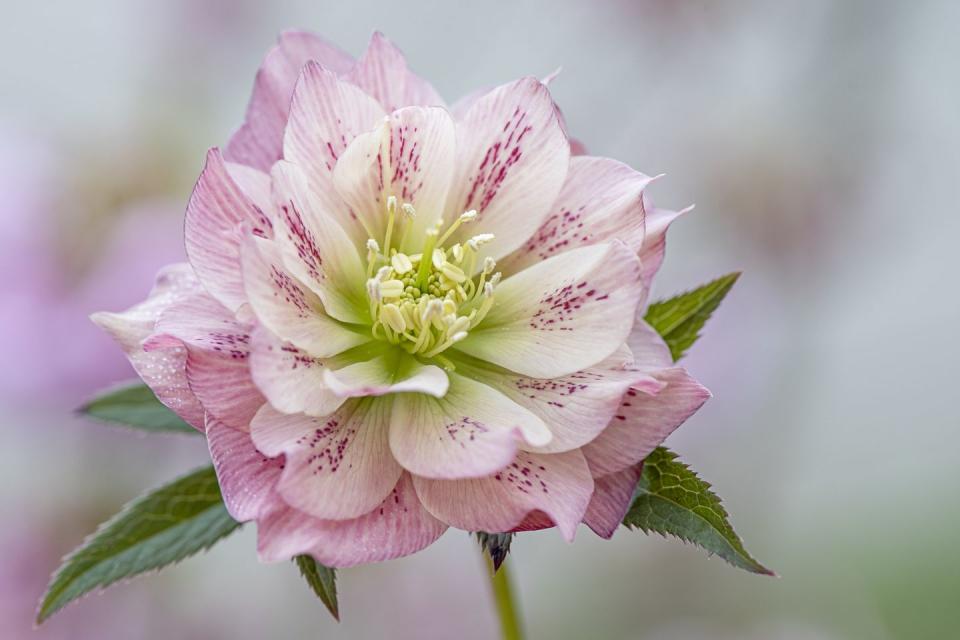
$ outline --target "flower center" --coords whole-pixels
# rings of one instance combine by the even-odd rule
[[[372,332],[374,337],[400,346],[410,353],[445,360],[438,354],[467,337],[469,331],[480,323],[492,307],[494,290],[501,277],[500,272],[494,273],[495,260],[486,257],[478,275],[471,277],[475,270],[479,246],[493,240],[493,234],[479,234],[462,243],[445,248],[444,243],[460,225],[471,222],[477,215],[475,211],[464,212],[444,232],[442,219],[426,230],[421,253],[409,255],[391,246],[395,226],[401,226],[399,247],[406,246],[406,238],[416,212],[409,203],[398,208],[397,198],[390,196],[387,202],[388,221],[382,247],[373,237],[367,241],[367,289],[373,321]]]

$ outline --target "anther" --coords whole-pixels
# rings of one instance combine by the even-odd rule
[[[396,333],[402,333],[406,328],[406,323],[399,307],[396,304],[390,303],[383,306],[380,313],[380,319]]]
[[[413,269],[412,263],[407,255],[402,253],[397,253],[392,256],[391,263],[394,272],[400,275],[407,273]]]

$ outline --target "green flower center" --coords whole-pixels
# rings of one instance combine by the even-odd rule
[[[444,232],[442,219],[426,230],[421,253],[409,255],[390,246],[399,213],[401,232],[400,247],[406,246],[406,238],[416,212],[411,205],[405,204],[398,208],[396,198],[392,196],[387,201],[388,222],[382,246],[372,238],[367,241],[367,290],[373,322],[372,333],[375,338],[401,347],[411,354],[444,360],[440,354],[449,347],[467,337],[468,333],[480,323],[493,305],[494,290],[501,277],[500,273],[493,273],[495,262],[492,258],[485,258],[479,273],[475,274],[480,246],[494,239],[492,234],[478,234],[465,242],[443,246],[459,226],[476,219],[476,211],[469,211],[461,215]]]

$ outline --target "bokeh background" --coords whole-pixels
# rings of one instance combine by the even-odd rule
[[[182,258],[182,211],[208,146],[222,144],[241,121],[256,67],[280,29],[309,27],[359,55],[373,29],[382,29],[406,51],[411,65],[451,101],[476,87],[564,68],[552,87],[573,132],[596,154],[616,157],[649,174],[666,173],[651,192],[664,207],[699,206],[674,226],[657,292],[661,297],[738,268],[745,273],[685,363],[716,396],[668,442],[718,489],[751,551],[783,576],[774,580],[745,574],[680,543],[622,530],[608,543],[584,530],[571,547],[554,532],[526,534],[515,543],[513,558],[531,638],[699,639],[944,638],[960,635],[960,421],[957,413],[960,309],[957,192],[960,181],[960,3],[868,0],[783,2],[513,0],[509,2],[264,2],[217,0],[50,1],[5,4],[0,47],[0,467],[0,638],[25,638],[492,638],[497,632],[480,558],[467,534],[451,531],[435,546],[412,558],[341,572],[341,625],[335,625],[290,566],[256,563],[253,527],[174,569],[89,597],[33,632],[33,607],[58,559],[124,502],[151,486],[207,460],[201,438],[148,437],[74,418],[71,411],[91,392],[132,375],[120,352],[85,319],[92,310],[124,308],[145,296],[157,267]]]

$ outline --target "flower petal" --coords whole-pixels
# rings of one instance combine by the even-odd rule
[[[514,461],[501,471],[483,478],[454,480],[438,480],[414,476],[414,484],[421,501],[428,511],[451,526],[470,531],[505,532],[516,529],[532,511],[540,510],[556,523],[565,539],[572,540],[593,493],[594,483],[584,458],[579,450],[556,454],[539,454],[519,452]]]
[[[392,243],[394,248],[400,247],[401,235],[408,236],[413,244],[404,247],[408,253],[420,252],[424,230],[440,216],[452,181],[455,162],[456,128],[447,110],[439,108],[407,107],[392,113],[372,131],[358,136],[340,157],[333,174],[335,188],[357,217],[367,237],[383,239],[386,228],[386,201],[392,194],[402,204],[412,205],[417,212],[408,232],[400,232],[406,220],[403,212],[397,215]]]
[[[644,309],[638,308],[636,321],[627,342],[633,358],[633,367],[649,373],[672,367],[673,361],[669,347],[662,338],[642,317]]]
[[[357,135],[371,130],[387,115],[377,101],[352,84],[338,79],[336,75],[314,63],[308,63],[304,68],[293,95],[288,122],[284,136],[283,159],[294,163],[308,176],[310,188],[332,216],[336,216],[341,225],[347,228],[350,218],[349,212],[337,199],[332,187],[332,174],[339,157]]]
[[[325,361],[311,356],[292,345],[284,342],[262,327],[258,327],[252,332],[251,341],[250,370],[254,382],[273,407],[284,413],[303,413],[313,416],[325,416],[331,414],[343,403],[343,399],[328,390],[323,381],[323,373],[326,366]]]
[[[396,486],[377,508],[358,518],[338,521],[317,519],[291,508],[277,510],[259,522],[258,551],[262,562],[283,562],[299,554],[307,553],[326,566],[342,568],[406,556],[424,549],[440,537],[447,527],[424,509],[415,493],[409,474],[403,474]]]
[[[619,241],[576,249],[550,258],[506,279],[495,291],[495,305],[480,326],[455,347],[461,351],[531,377],[555,378],[588,368],[609,356],[624,343],[634,323],[635,312],[644,291],[640,281],[640,264],[633,251]]]
[[[122,313],[101,312],[92,315],[91,320],[111,335],[123,349],[135,371],[152,390],[160,401],[201,432],[204,428],[204,414],[203,407],[189,388],[185,372],[186,349],[179,345],[152,352],[143,351],[142,343],[153,331],[157,320],[163,310],[177,301],[200,292],[202,288],[189,265],[184,263],[167,266],[159,272],[154,287],[146,300]]]
[[[445,209],[449,216],[455,217],[468,210],[477,210],[476,223],[454,235],[461,240],[476,232],[491,233],[497,237],[485,250],[495,258],[507,255],[524,244],[543,222],[562,187],[569,160],[569,147],[550,94],[546,87],[535,78],[525,78],[497,88],[478,98],[457,125],[457,172]]]
[[[358,362],[335,370],[327,369],[324,373],[324,383],[333,393],[345,398],[372,396],[409,392],[421,393],[436,397],[443,397],[446,393],[449,385],[447,374],[437,366],[422,364],[408,355],[392,352],[362,362]]]
[[[187,256],[198,278],[209,293],[231,311],[236,311],[245,301],[240,272],[239,248],[246,226],[252,233],[265,237],[270,234],[270,221],[237,184],[231,176],[218,149],[214,148],[208,152],[205,166],[195,187],[187,207],[185,223],[185,239]]]
[[[272,171],[275,201],[277,205],[276,239],[283,252],[285,264],[291,273],[308,286],[320,297],[327,313],[336,319],[348,322],[370,324],[369,305],[364,286],[367,278],[365,269],[354,243],[349,236],[314,197],[308,188],[306,175],[298,166],[285,161],[279,161]]]
[[[345,79],[355,84],[379,101],[387,112],[408,106],[445,106],[444,101],[430,84],[409,70],[403,53],[380,32],[374,32],[366,51],[353,68],[345,74]]]
[[[675,211],[655,208],[650,200],[645,195],[644,200],[644,207],[646,211],[645,234],[639,254],[643,267],[643,279],[645,286],[649,286],[663,261],[665,253],[665,243],[666,233],[671,223],[680,216],[692,210],[692,206],[677,212]]]
[[[233,518],[241,522],[255,519],[272,507],[276,500],[273,489],[280,477],[284,464],[283,458],[268,458],[255,449],[248,433],[235,430],[216,420],[208,420],[206,432],[211,456],[227,510]]]
[[[549,430],[539,418],[489,386],[455,374],[450,374],[450,387],[444,398],[433,398],[420,394],[404,394],[396,396],[390,426],[390,447],[400,464],[416,475],[432,478],[467,478],[487,475],[503,468],[513,459],[521,441],[541,446],[550,440]]]
[[[642,462],[613,474],[606,475],[595,479],[595,490],[583,520],[596,534],[604,538],[609,539],[620,525],[632,503],[633,494],[642,472]]]
[[[699,409],[710,396],[709,391],[701,385],[682,368],[672,368],[655,373],[655,377],[666,383],[666,387],[654,396],[638,390],[631,390],[627,392],[615,417],[601,434],[582,449],[594,476],[600,476],[615,473],[640,462],[683,422]]]
[[[269,219],[273,208],[271,192],[271,179],[269,174],[254,168],[244,165],[226,161],[225,166],[230,177],[256,207]]]
[[[337,412],[324,418],[282,414],[265,405],[257,415],[251,428],[254,442],[261,451],[286,454],[286,465],[277,487],[278,492],[289,505],[316,518],[343,520],[358,517],[377,507],[397,484],[403,470],[390,453],[388,441],[390,402],[384,398],[347,401]]]
[[[202,404],[208,415],[225,423],[232,428],[246,431],[253,416],[265,400],[253,383],[248,365],[250,334],[250,327],[235,320],[229,311],[205,292],[188,297],[168,307],[159,318],[153,335],[143,344],[146,351],[181,345],[187,349],[186,374],[191,389]]]
[[[332,356],[352,347],[368,342],[371,337],[346,328],[326,314],[319,297],[288,272],[284,264],[280,249],[275,242],[258,238],[249,238],[242,254],[243,280],[246,294],[257,320],[283,341],[287,341],[315,357],[323,358]]]
[[[618,409],[624,394],[631,386],[638,385],[656,392],[665,385],[646,373],[627,367],[630,355],[619,352],[592,367],[564,376],[550,379],[532,378],[473,361],[457,360],[458,372],[491,386],[536,415],[548,426],[553,437],[549,443],[534,450],[541,453],[555,453],[578,448],[595,438],[607,425]]]
[[[624,164],[607,158],[580,156],[571,159],[565,183],[547,218],[525,245],[502,261],[499,266],[504,273],[512,273],[562,252],[575,248],[620,239],[635,252],[639,252],[644,239],[644,213],[642,197],[643,190],[651,181],[650,177],[636,171]]]
[[[277,45],[268,52],[257,74],[251,98],[246,112],[245,123],[231,138],[225,150],[225,156],[228,160],[250,166],[266,173],[281,156],[284,130],[286,126],[294,87],[304,65],[307,61],[312,60],[334,73],[345,73],[355,64],[351,56],[314,34],[300,31],[286,31],[280,35]]]

